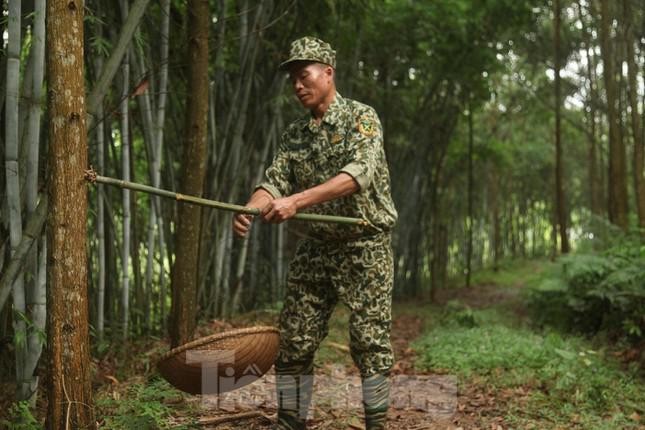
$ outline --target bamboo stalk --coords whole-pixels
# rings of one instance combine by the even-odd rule
[[[122,257],[121,261],[122,267],[122,287],[121,291],[122,297],[122,337],[124,341],[127,339],[129,327],[130,301],[130,279],[129,270],[132,258],[130,250],[132,221],[131,216],[131,207],[130,190],[125,187],[122,194],[122,232],[123,236],[122,249]],[[120,113],[122,164],[122,174],[126,181],[130,179],[130,151],[131,153],[129,119],[130,113],[128,101],[130,90],[130,50],[127,46],[121,62],[122,74]],[[129,10],[128,1],[121,0],[121,14],[122,20],[125,24],[128,20]]]
[[[221,416],[213,417],[204,417],[199,420],[198,424],[203,426],[210,425],[217,425],[230,422],[261,417],[262,417],[272,422],[272,416],[265,416],[262,412],[258,411],[249,411],[230,415]]]
[[[137,27],[147,7],[149,0],[136,0],[132,5],[118,38],[117,42],[94,87],[87,98],[87,111],[89,115],[88,129],[92,129],[92,123],[96,120],[104,120],[95,116],[98,106],[103,100],[115,75],[120,65]]]
[[[180,202],[185,202],[227,211],[252,215],[256,216],[261,214],[261,210],[256,208],[247,207],[183,194],[161,189],[147,185],[132,182],[99,175],[92,170],[88,170],[85,175],[87,180],[92,183],[96,182],[104,184],[160,196],[174,199]],[[366,221],[362,219],[348,217],[325,215],[302,213],[298,213],[292,218],[297,220],[315,222],[321,222],[363,226],[368,225]]]
[[[24,264],[25,264],[27,255],[34,245],[42,230],[46,220],[48,200],[47,194],[43,194],[39,204],[35,212],[29,216],[19,244],[16,248],[0,277],[0,312],[4,306],[13,285],[17,277],[22,273]]]
[[[7,27],[8,40],[6,50],[7,61],[6,69],[5,130],[5,159],[6,190],[9,227],[9,236],[12,256],[16,253],[19,245],[22,241],[22,212],[20,182],[22,176],[20,162],[20,156],[19,119],[20,115],[19,102],[20,98],[21,34],[21,0],[10,0],[8,4]],[[27,335],[25,322],[18,316],[27,314],[24,280],[24,273],[19,273],[13,284],[13,306],[14,334],[16,339],[26,339]],[[17,388],[16,394],[17,400],[26,400],[28,396],[28,385],[24,373],[27,351],[25,342],[16,343],[15,355],[16,359],[15,365]]]

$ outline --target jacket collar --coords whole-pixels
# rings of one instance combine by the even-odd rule
[[[345,99],[337,91],[334,98],[334,99],[323,116],[321,124],[326,123],[341,129],[343,122],[343,113],[345,110]],[[316,124],[313,115],[309,113],[308,119],[305,123],[305,127],[309,128],[310,131],[316,131],[320,126]]]

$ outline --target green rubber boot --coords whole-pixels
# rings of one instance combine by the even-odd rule
[[[278,423],[276,429],[281,430],[301,430],[305,429],[307,415],[312,396],[313,382],[313,359],[303,362],[283,363],[279,362],[275,364],[276,374],[277,397],[278,405]]]
[[[390,383],[387,375],[379,374],[362,378],[363,406],[364,404],[366,430],[379,430],[386,429],[386,425],[387,413],[389,405],[389,393]]]

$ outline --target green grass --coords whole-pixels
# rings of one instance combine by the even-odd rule
[[[169,399],[175,399],[184,395],[162,379],[154,378],[146,382],[129,384],[125,393],[106,392],[100,393],[96,400],[98,415],[102,420],[100,428],[108,430],[122,430],[129,429],[146,430],[174,428],[179,429],[199,428],[194,423],[185,425],[170,424],[169,419],[176,413],[175,406],[170,406],[164,402]]]
[[[521,285],[532,284],[539,280],[544,270],[548,270],[553,264],[546,260],[504,260],[499,263],[497,270],[491,267],[474,272],[471,281],[471,285],[495,285],[508,288],[512,288]]]
[[[432,329],[415,342],[414,346],[418,353],[418,367],[424,370],[456,374],[462,384],[477,383],[496,390],[521,387],[530,395],[523,401],[510,401],[505,421],[516,429],[535,428],[623,429],[640,428],[634,414],[642,414],[645,401],[645,385],[635,369],[630,370],[622,369],[609,353],[601,349],[594,349],[591,342],[582,338],[553,331],[543,332],[535,331],[519,320],[504,303],[496,303],[485,309],[474,310],[455,301],[449,303],[437,314],[437,308],[429,308],[432,322]],[[477,283],[497,285],[501,288],[515,288],[523,284],[537,282],[543,272],[549,272],[551,264],[543,262],[507,262],[500,270],[479,272],[475,277]]]
[[[424,322],[421,337],[412,344],[418,354],[418,369],[457,375],[461,386],[470,385],[498,392],[509,389],[519,389],[526,394],[521,398],[512,398],[504,404],[505,428],[522,429],[621,429],[640,428],[633,413],[645,414],[645,385],[635,370],[621,369],[600,343],[555,331],[536,331],[530,321],[519,317],[517,310],[525,298],[523,294],[509,294],[524,285],[534,283],[554,269],[550,262],[519,261],[503,263],[498,271],[489,270],[475,273],[473,287],[492,284],[504,292],[499,301],[493,301],[486,308],[472,309],[457,300],[441,305],[430,305],[415,301],[394,304],[394,315],[420,316]],[[128,388],[120,393],[102,392],[97,397],[97,416],[103,420],[102,429],[136,429],[170,428],[172,416],[199,416],[189,411],[189,405],[168,405],[164,400],[182,395],[158,377],[126,384]],[[349,345],[348,327],[349,311],[339,303],[329,322],[329,331],[316,356],[317,367],[331,363],[352,366],[350,354],[332,346],[330,342],[342,345]],[[258,316],[253,314],[246,323],[253,324]],[[140,366],[141,374],[149,374],[147,366]],[[128,366],[130,373],[136,367]]]

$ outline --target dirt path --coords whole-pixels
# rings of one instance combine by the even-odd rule
[[[454,375],[443,375],[421,372],[415,368],[416,354],[410,343],[419,337],[428,326],[424,318],[427,309],[422,304],[413,303],[408,306],[400,304],[395,307],[392,331],[392,343],[396,359],[392,371],[388,430],[474,430],[481,429],[504,430],[508,427],[503,418],[509,406],[509,401],[527,396],[522,390],[489,391],[484,384],[474,380],[459,385]],[[333,349],[336,354],[324,354],[317,366],[313,397],[307,429],[331,430],[364,429],[360,378],[356,368],[352,365],[345,339],[332,342],[328,338],[322,348]],[[214,419],[244,413],[256,413],[262,416],[213,425],[203,425],[203,429],[271,429],[275,421],[276,406],[275,393],[275,374],[269,373],[259,381],[223,396],[194,396],[185,400],[193,407],[187,408],[189,415],[177,417],[177,424],[185,423],[196,414],[202,419]],[[476,309],[486,308],[503,303],[518,314],[522,312],[518,289],[499,288],[493,285],[480,285],[475,287],[440,291],[437,297],[439,304],[454,300]],[[204,330],[211,332],[231,328],[227,325],[219,327],[215,321],[213,326],[205,326]],[[345,323],[338,322],[343,328]]]
[[[392,342],[397,360],[392,371],[391,407],[388,416],[388,428],[392,430],[433,430],[456,429],[455,416],[461,415],[459,409],[456,377],[448,375],[422,374],[416,371],[414,367],[416,356],[410,345],[410,341],[420,336],[424,323],[420,316],[402,314],[395,316],[392,332]],[[325,362],[317,371],[314,388],[314,396],[307,426],[311,429],[364,429],[360,387],[360,379],[355,368]],[[204,425],[204,429],[270,429],[275,418],[274,375],[268,374],[265,378],[251,385],[222,397],[195,397],[188,401],[196,402],[202,418],[228,416],[253,411],[260,411],[265,416],[212,426]]]

